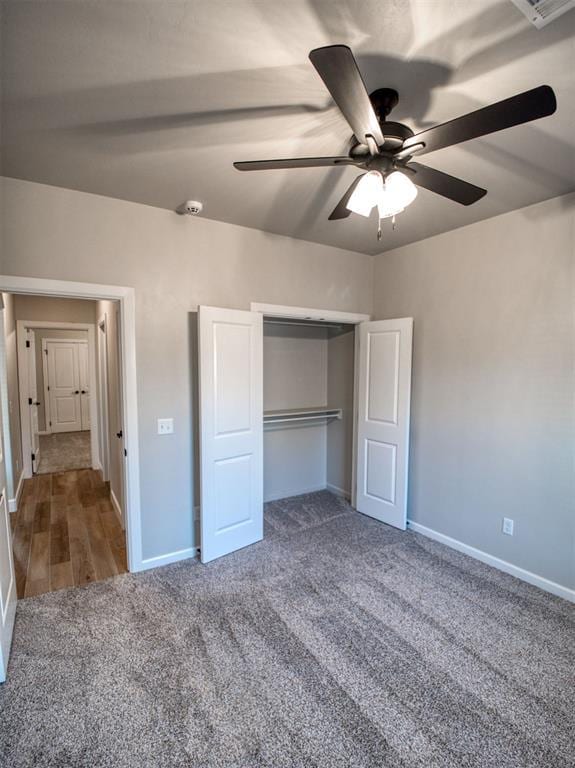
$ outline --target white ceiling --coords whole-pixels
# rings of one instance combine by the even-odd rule
[[[575,188],[575,13],[570,12],[538,32],[509,0],[231,0],[64,2],[19,0],[3,3],[3,174],[171,209],[189,198],[202,200],[206,217],[367,253],[378,252],[571,191]],[[426,156],[420,161],[489,189],[486,197],[468,209],[423,190],[409,209],[399,217],[395,233],[386,225],[382,243],[376,242],[376,222],[353,215],[348,220],[329,222],[327,217],[358,171],[352,168],[314,169],[240,173],[231,167],[234,160],[343,154],[351,133],[307,58],[312,47],[341,42],[352,46],[369,91],[386,85],[398,89],[401,102],[391,116],[418,130],[544,83],[552,85],[558,97],[558,112],[549,118]]]

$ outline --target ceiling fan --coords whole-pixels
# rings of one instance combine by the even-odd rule
[[[390,88],[381,88],[368,95],[356,61],[350,47],[343,45],[332,45],[311,50],[309,58],[353,131],[351,146],[348,156],[322,157],[235,162],[233,167],[242,171],[351,165],[366,171],[354,180],[329,217],[330,220],[347,218],[352,211],[368,217],[376,205],[381,218],[394,216],[412,202],[417,193],[416,185],[466,206],[474,203],[486,195],[486,190],[440,171],[413,161],[414,157],[550,115],[556,110],[555,94],[550,86],[543,85],[416,134],[405,124],[386,120],[399,99],[398,92]]]

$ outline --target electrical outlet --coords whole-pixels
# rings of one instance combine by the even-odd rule
[[[514,521],[511,519],[507,518],[503,518],[503,521],[502,532],[507,535],[512,536],[513,534],[514,525]]]
[[[174,422],[173,418],[163,418],[157,420],[157,433],[160,435],[172,434],[174,431]]]

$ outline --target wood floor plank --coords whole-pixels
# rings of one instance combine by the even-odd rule
[[[32,538],[28,571],[27,578],[27,582],[48,579],[49,575],[49,532],[46,531],[32,533]],[[28,591],[28,582],[26,589]]]
[[[73,569],[71,561],[50,564],[50,590],[53,591],[60,589],[74,586],[74,578]]]
[[[72,563],[74,582],[76,586],[87,584],[96,580],[96,573],[92,559],[88,534],[81,505],[70,505],[68,509],[68,523],[70,554],[70,558]]]
[[[17,594],[18,598],[24,598],[29,564],[32,535],[32,523],[23,522],[16,526],[13,537],[13,551]]]
[[[44,579],[34,580],[27,580],[26,585],[25,593],[24,597],[33,597],[50,591],[50,586],[49,577]]]
[[[66,562],[70,560],[70,553],[68,523],[66,519],[57,522],[53,522],[50,527],[50,565]]]
[[[35,533],[45,532],[49,531],[50,523],[50,501],[49,500],[37,501],[36,506],[34,520],[34,525],[33,529]]]
[[[109,484],[103,482],[99,473],[88,469],[38,476],[26,481],[18,511],[12,520],[17,593],[19,597],[31,597],[42,593],[75,585],[79,586],[127,571],[125,533],[120,525],[110,499]]]
[[[127,571],[127,555],[125,541],[125,534],[119,523],[116,514],[112,509],[110,503],[100,502],[100,516],[106,537],[108,542],[119,574]]]
[[[90,544],[90,548],[94,565],[98,579],[104,579],[118,574],[117,567],[104,531],[97,506],[84,509]]]

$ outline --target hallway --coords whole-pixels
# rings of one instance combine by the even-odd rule
[[[38,475],[26,481],[18,511],[11,515],[15,567],[18,599],[73,586],[78,586],[108,578],[127,571],[125,536],[110,500],[108,485],[102,481],[98,472],[89,468],[61,473]]]

